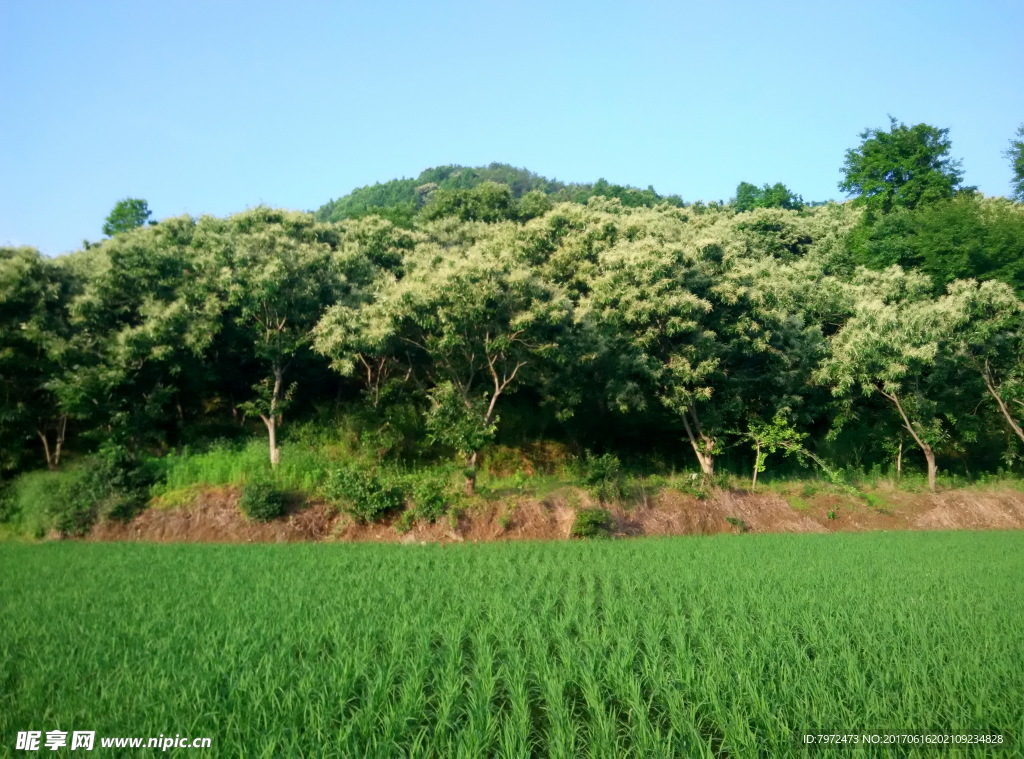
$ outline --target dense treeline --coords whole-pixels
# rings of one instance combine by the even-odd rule
[[[1024,207],[1007,199],[983,197],[953,181],[914,196],[903,189],[876,207],[881,186],[848,203],[807,206],[783,187],[740,185],[745,202],[728,204],[628,203],[621,197],[591,194],[586,203],[556,202],[533,174],[516,187],[486,181],[436,192],[407,226],[374,214],[333,221],[309,214],[258,207],[226,219],[178,217],[122,232],[81,252],[50,260],[29,247],[0,250],[0,374],[2,381],[0,464],[5,475],[42,465],[57,470],[66,456],[100,449],[134,459],[239,431],[263,429],[272,466],[282,461],[281,430],[286,421],[332,418],[338,409],[367,418],[383,440],[382,455],[459,459],[471,491],[480,454],[497,441],[513,444],[555,438],[585,449],[655,456],[713,474],[723,458],[756,471],[774,451],[824,469],[888,460],[922,467],[933,485],[940,465],[979,471],[1018,465],[1024,442]],[[925,135],[942,155],[948,148],[939,132]],[[861,155],[881,134],[865,132]],[[892,123],[891,136],[915,130]]]
[[[661,196],[650,186],[646,190],[609,183],[605,178],[593,183],[565,184],[507,164],[493,163],[485,167],[442,166],[425,170],[416,179],[398,179],[357,189],[343,197],[329,202],[315,212],[318,221],[337,221],[369,215],[381,216],[400,226],[410,227],[419,219],[428,219],[455,214],[467,220],[525,220],[543,214],[558,202],[586,203],[591,197],[617,198],[625,207],[650,207],[663,203],[681,207],[684,201],[676,195]]]

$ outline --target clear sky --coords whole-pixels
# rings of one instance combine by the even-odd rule
[[[0,0],[0,244],[31,244],[53,255],[101,238],[102,222],[119,198],[145,197],[156,217],[231,213],[259,204],[310,210],[361,185],[409,175],[440,164],[510,163],[562,181],[607,180],[679,194],[687,201],[729,199],[739,181],[783,183],[809,200],[835,199],[844,154],[866,127],[888,127],[888,117],[950,129],[954,157],[963,159],[966,181],[990,196],[1009,193],[1010,164],[1002,154],[1024,116],[1024,4],[1018,0],[807,2],[562,2],[558,0],[437,2],[272,2],[48,0]]]

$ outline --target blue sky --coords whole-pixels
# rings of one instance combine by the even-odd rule
[[[966,182],[993,196],[1009,192],[1008,141],[1024,118],[1024,5],[1016,0],[961,2],[551,2],[224,2],[179,0],[160,3],[69,0],[0,0],[0,244],[29,244],[55,255],[101,237],[102,222],[119,198],[145,197],[157,219],[183,213],[224,215],[261,203],[309,211],[357,186],[409,175],[440,164],[511,163],[561,181],[607,180],[681,194],[685,200],[729,199],[739,181],[784,183],[807,199],[837,198],[843,156],[866,127],[886,127],[888,113],[909,124],[923,122],[950,129],[954,156],[963,159]]]

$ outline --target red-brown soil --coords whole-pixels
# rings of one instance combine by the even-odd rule
[[[1024,493],[1011,490],[966,489],[933,494],[874,490],[869,500],[851,493],[825,491],[802,497],[766,491],[755,493],[722,489],[703,499],[669,490],[643,502],[609,505],[615,524],[615,534],[623,536],[709,534],[725,532],[825,532],[883,530],[1024,529]],[[449,542],[568,538],[577,507],[598,505],[587,494],[574,488],[563,488],[542,499],[531,497],[507,497],[495,502],[478,499],[464,508],[454,525],[447,520],[417,526],[402,535],[395,528],[395,516],[378,524],[357,524],[324,504],[307,505],[268,523],[249,522],[238,509],[238,490],[228,487],[198,489],[192,502],[174,509],[151,507],[128,523],[104,522],[91,531],[89,540],[136,540],[160,542],[290,542],[327,540],[397,542]]]

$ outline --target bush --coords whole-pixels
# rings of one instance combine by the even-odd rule
[[[570,532],[571,537],[586,538],[609,537],[613,526],[613,522],[610,512],[603,508],[586,508],[578,511]]]
[[[42,538],[52,531],[57,531],[63,536],[79,536],[85,534],[97,520],[99,503],[107,493],[93,466],[86,465],[57,472],[37,472],[27,473],[18,478],[12,486],[11,501],[12,518],[18,523],[19,531],[35,538]]]
[[[579,475],[585,487],[597,498],[602,502],[621,497],[622,491],[619,479],[621,472],[621,463],[617,456],[611,453],[607,453],[597,456],[588,451],[578,466]]]
[[[239,501],[239,507],[248,518],[257,521],[269,521],[280,516],[285,512],[286,504],[286,497],[284,493],[276,488],[271,482],[263,480],[256,480],[246,485]]]
[[[403,503],[403,494],[400,488],[389,482],[382,480],[377,476],[350,466],[335,469],[329,472],[322,490],[324,496],[343,511],[351,515],[361,522],[377,521],[387,512],[401,507]]]
[[[97,510],[99,516],[126,521],[135,516],[148,502],[150,490],[158,478],[154,463],[144,461],[126,448],[119,446],[104,446],[90,465],[90,475],[94,481],[92,491],[98,497]]]
[[[451,477],[449,471],[431,471],[418,473],[409,477],[408,484],[416,518],[432,524],[445,515],[448,505],[456,499],[451,484]]]

